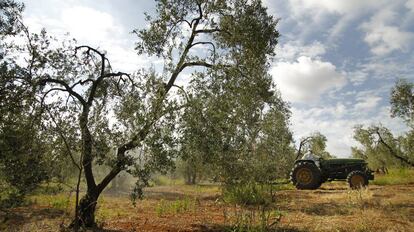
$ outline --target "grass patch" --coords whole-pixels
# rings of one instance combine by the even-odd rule
[[[162,217],[168,214],[174,214],[186,212],[191,211],[195,211],[196,207],[196,200],[187,197],[181,200],[169,201],[162,199],[161,199],[157,205],[155,209],[155,211],[158,217]]]
[[[51,208],[66,211],[70,209],[74,204],[74,200],[70,198],[67,194],[60,194],[52,195],[41,194],[34,196],[30,197],[30,200],[34,202],[36,204],[49,206]]]
[[[371,183],[377,185],[393,185],[410,184],[414,184],[414,169],[410,169],[406,168],[404,169],[390,169],[388,174],[380,175],[376,175],[375,178]]]
[[[188,194],[194,195],[207,194],[216,194],[220,193],[220,189],[221,189],[219,185],[181,185],[183,186],[179,186],[178,190],[179,189],[184,192]]]
[[[151,180],[151,185],[156,186],[171,186],[180,185],[184,185],[185,183],[184,179],[180,178],[173,178],[163,175],[159,175],[155,177]]]

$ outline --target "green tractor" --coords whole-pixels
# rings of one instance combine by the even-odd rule
[[[302,159],[296,160],[290,176],[292,182],[296,187],[298,189],[316,189],[320,187],[323,182],[335,180],[344,180],[348,182],[350,187],[353,189],[359,188],[368,185],[368,181],[374,179],[373,172],[367,167],[367,163],[361,159],[323,159],[317,156],[310,154],[306,154]]]

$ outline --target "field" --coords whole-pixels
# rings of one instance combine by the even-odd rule
[[[127,195],[104,195],[100,200],[96,218],[102,231],[260,231],[262,225],[266,225],[269,231],[414,231],[414,183],[378,185],[383,184],[379,179],[377,185],[373,184],[366,189],[360,190],[350,190],[344,182],[335,182],[322,185],[321,189],[302,191],[295,190],[290,186],[286,186],[275,194],[275,202],[265,209],[260,209],[253,207],[240,207],[222,201],[219,186],[188,186],[184,185],[151,187],[147,189],[145,199],[137,202],[136,208],[132,204]],[[0,231],[59,231],[62,225],[69,223],[73,205],[68,200],[68,195],[60,193],[56,195],[36,195],[31,197],[32,204],[0,213]]]

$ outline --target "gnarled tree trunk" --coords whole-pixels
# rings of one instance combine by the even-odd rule
[[[78,225],[86,227],[93,227],[96,225],[95,220],[95,214],[97,202],[99,195],[95,193],[88,192],[86,195],[84,195],[80,201],[79,206],[79,218],[74,220],[78,220]]]

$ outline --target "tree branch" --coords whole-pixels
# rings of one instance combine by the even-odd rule
[[[222,30],[219,28],[212,28],[210,29],[204,29],[196,30],[195,32],[196,34],[207,33],[221,32]]]
[[[126,73],[122,72],[119,72],[115,73],[107,73],[103,75],[103,78],[111,77],[115,77],[128,76],[126,77],[130,78],[130,75]]]
[[[82,105],[86,105],[86,102],[83,97],[72,89],[67,83],[62,80],[59,80],[51,78],[45,78],[47,79],[43,79],[39,80],[38,85],[43,86],[47,83],[54,83],[59,84],[64,87],[66,91],[80,101]]]
[[[388,144],[385,142],[380,133],[377,129],[375,132],[378,135],[379,139],[379,143],[383,144],[389,151],[392,156],[405,163],[413,167],[414,167],[414,162],[412,162],[408,159],[404,157],[398,155],[394,149]]]
[[[65,136],[64,135],[63,131],[61,129],[58,125],[56,121],[56,120],[53,115],[50,111],[48,107],[46,107],[46,110],[51,118],[56,127],[56,129],[59,135],[63,141],[66,149],[70,157],[72,162],[76,168],[77,168],[80,172],[82,168],[81,167],[75,160],[71,149],[69,144]]]
[[[79,80],[79,81],[75,83],[71,86],[70,87],[72,90],[76,85],[80,84],[83,85],[88,82],[93,82],[94,80],[89,78],[85,80]]]
[[[203,61],[196,61],[192,62],[187,62],[182,65],[179,71],[181,72],[183,70],[187,67],[196,66],[202,66],[207,68],[211,68],[215,66],[214,65]]]
[[[308,137],[307,137],[301,140],[299,146],[297,153],[297,155],[295,159],[296,161],[300,156],[301,154],[302,156],[302,148],[312,137],[310,136]]]

